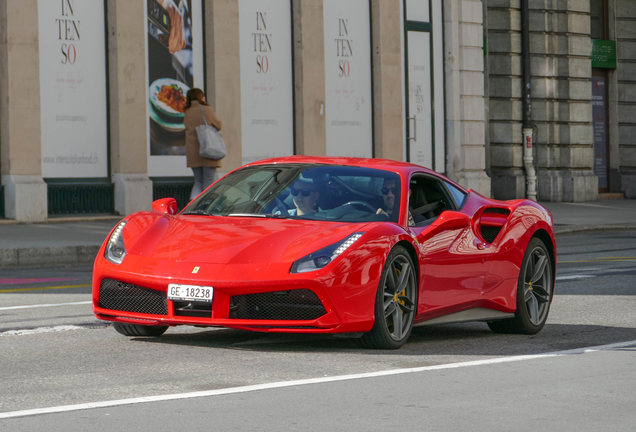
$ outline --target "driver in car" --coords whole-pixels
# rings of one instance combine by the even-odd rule
[[[293,201],[296,207],[295,209],[288,210],[288,213],[293,216],[300,216],[316,212],[316,202],[320,195],[315,184],[312,182],[299,179],[294,182],[291,189],[291,194],[293,198]]]

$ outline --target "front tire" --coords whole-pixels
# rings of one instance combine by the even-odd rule
[[[397,246],[389,254],[383,270],[375,301],[375,322],[370,332],[364,334],[360,339],[361,345],[366,348],[379,349],[397,349],[404,345],[408,339],[412,330],[417,307],[417,279],[416,270],[409,254],[403,247]]]
[[[537,334],[543,327],[547,319],[553,293],[553,266],[549,254],[545,245],[540,239],[535,237],[529,243],[525,253],[518,281],[517,294],[517,309],[513,318],[497,321],[488,322],[489,328],[496,333]]]
[[[150,337],[156,337],[160,336],[165,333],[169,326],[151,326],[131,324],[114,323],[114,327],[117,332],[123,335],[127,336]]]

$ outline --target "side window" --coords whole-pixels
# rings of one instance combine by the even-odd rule
[[[467,195],[467,194],[451,184],[447,182],[445,182],[446,186],[452,195],[454,199],[458,209],[461,208]]]
[[[430,223],[436,219],[443,211],[453,209],[452,202],[440,180],[432,176],[426,175],[415,175],[411,178],[410,185],[409,212],[409,225],[414,226],[422,226]]]

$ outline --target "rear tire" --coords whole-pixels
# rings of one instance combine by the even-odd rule
[[[375,319],[373,327],[370,332],[364,334],[359,340],[360,344],[365,348],[378,349],[397,349],[404,345],[408,339],[412,330],[414,319],[417,309],[417,274],[411,258],[407,251],[402,246],[397,246],[392,250],[387,258],[382,274],[377,292],[375,304]]]
[[[553,265],[544,242],[535,237],[529,243],[525,253],[518,281],[517,294],[517,308],[514,318],[488,322],[489,327],[494,333],[537,334],[543,327],[547,319],[553,293]]]
[[[169,326],[151,326],[131,324],[114,323],[114,327],[117,332],[123,335],[127,336],[150,337],[156,337],[160,336],[165,333]]]

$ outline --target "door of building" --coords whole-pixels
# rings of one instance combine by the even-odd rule
[[[608,11],[608,0],[590,0],[592,51],[592,101],[594,144],[594,173],[598,178],[599,193],[605,193],[612,192],[611,188],[610,151],[609,128],[608,90],[610,83],[609,77],[612,69],[616,68],[616,48],[615,41],[609,40]]]
[[[405,55],[406,111],[406,152],[407,160],[442,173],[446,171],[445,167],[444,96],[442,7],[441,0],[404,0],[405,32]]]
[[[609,146],[607,121],[608,117],[607,100],[607,73],[605,69],[592,68],[592,105],[594,140],[594,173],[598,178],[599,193],[604,193],[609,192],[609,184],[608,180],[609,166]]]

